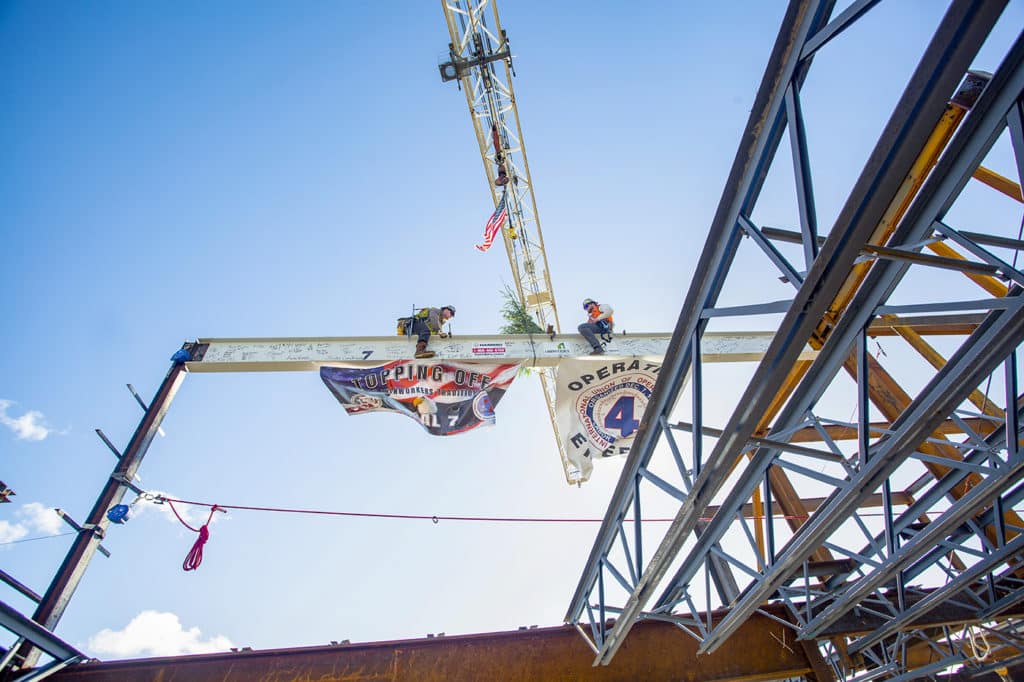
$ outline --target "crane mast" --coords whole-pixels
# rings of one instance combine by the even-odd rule
[[[465,95],[493,202],[496,208],[502,194],[506,194],[507,222],[502,235],[518,298],[543,329],[559,333],[560,328],[528,162],[511,78],[514,74],[508,38],[501,25],[496,2],[492,0],[441,0],[451,41],[449,45],[450,61],[440,65],[441,76],[444,81],[456,80]],[[545,368],[540,373],[549,415],[568,483],[582,483],[588,476],[568,459],[558,434],[555,412],[555,383],[554,368]]]

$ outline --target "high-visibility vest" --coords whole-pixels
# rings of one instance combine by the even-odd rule
[[[436,329],[430,328],[429,324],[430,310],[429,308],[422,308],[413,316],[420,319],[426,324],[432,335],[440,332],[440,326]],[[439,318],[439,325],[444,325],[444,320]]]
[[[595,310],[590,313],[590,317],[592,322],[596,322],[598,317],[602,314],[598,306]],[[613,315],[611,315],[603,320],[610,324],[614,323],[613,321]]]
[[[607,330],[613,329],[614,323],[613,316],[611,315],[600,321],[596,320],[601,314],[600,307],[598,304],[589,314],[591,323],[600,324],[604,323]]]

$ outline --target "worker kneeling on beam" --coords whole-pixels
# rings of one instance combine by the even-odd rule
[[[577,328],[579,332],[593,348],[591,355],[601,355],[605,352],[600,341],[597,339],[597,335],[611,334],[614,328],[613,309],[609,304],[600,304],[589,298],[583,300],[583,309],[587,312],[588,320]]]
[[[397,331],[399,335],[414,335],[418,338],[414,358],[421,359],[434,357],[435,353],[426,349],[431,335],[436,333],[441,339],[450,337],[451,333],[442,331],[442,326],[455,316],[455,306],[447,305],[440,308],[422,308],[410,317],[398,319]]]

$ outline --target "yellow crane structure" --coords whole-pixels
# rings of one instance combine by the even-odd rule
[[[443,81],[457,81],[465,96],[493,202],[496,207],[504,196],[508,217],[502,235],[519,300],[536,319],[541,328],[553,334],[560,331],[557,308],[550,277],[541,228],[512,81],[514,73],[508,36],[502,28],[495,0],[441,0],[450,36],[449,61],[439,66]],[[586,474],[569,460],[559,437],[555,414],[555,368],[543,368],[540,374],[548,411],[567,481],[571,484],[586,481]]]

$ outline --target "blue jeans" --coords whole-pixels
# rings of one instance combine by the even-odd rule
[[[595,336],[606,333],[607,327],[603,321],[595,323],[583,323],[578,326],[578,331],[588,342],[596,350],[601,348],[601,343]]]

